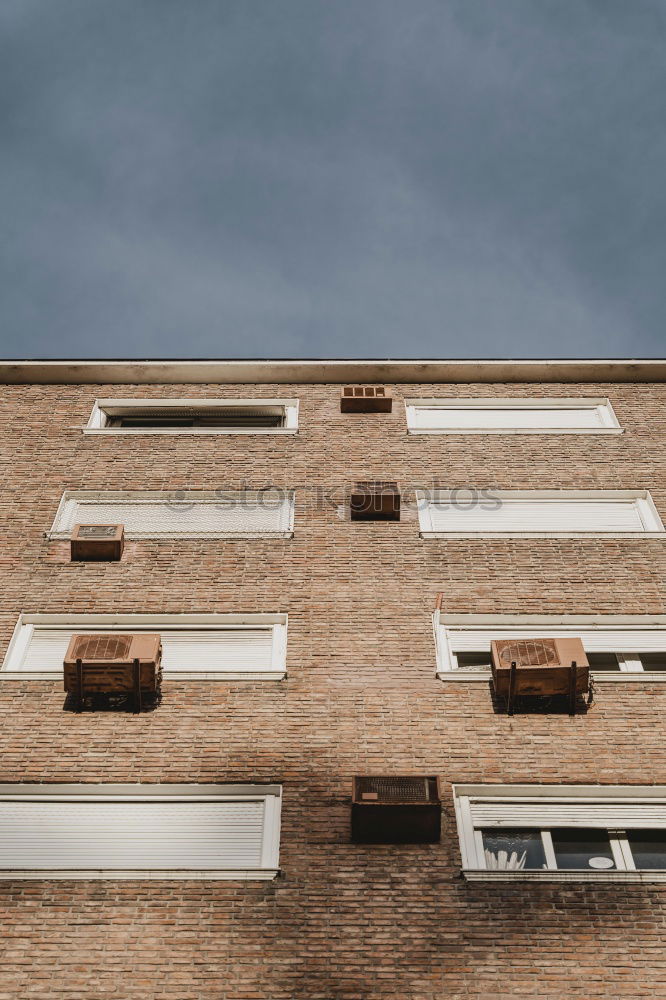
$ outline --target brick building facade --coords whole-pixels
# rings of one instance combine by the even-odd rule
[[[7,652],[21,615],[287,615],[286,675],[283,679],[164,678],[162,703],[151,712],[68,710],[60,672],[46,677],[5,666],[0,678],[0,782],[33,784],[266,784],[282,786],[279,874],[274,878],[77,877],[0,875],[0,1000],[62,997],[71,1000],[419,1000],[520,997],[666,998],[666,886],[656,877],[531,878],[464,878],[453,786],[666,786],[663,722],[666,694],[658,654],[641,670],[594,670],[594,701],[575,712],[519,707],[511,717],[493,693],[488,673],[445,677],[432,629],[438,594],[442,624],[477,614],[492,631],[494,616],[539,616],[556,624],[583,615],[586,627],[666,628],[666,535],[658,531],[589,533],[422,536],[414,491],[460,489],[648,493],[659,517],[666,521],[666,369],[660,363],[175,363],[3,364],[2,382],[2,648]],[[268,486],[295,491],[294,537],[128,537],[120,562],[71,562],[68,540],[48,537],[64,491],[156,491],[177,499],[182,492],[260,490]],[[298,399],[298,434],[85,434],[96,399],[238,399]],[[456,398],[610,399],[618,433],[408,434],[404,400]],[[350,840],[351,781],[362,775],[438,775],[442,791],[442,836],[437,844],[361,845]],[[402,495],[401,521],[350,522],[346,497],[351,484],[367,480],[396,481]],[[341,414],[340,389],[344,383],[383,383],[394,399],[391,413]]]

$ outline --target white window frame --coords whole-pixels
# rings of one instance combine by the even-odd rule
[[[609,615],[562,615],[558,616],[520,615],[466,615],[446,614],[437,609],[432,616],[436,651],[436,676],[444,682],[479,682],[487,684],[491,675],[490,670],[479,669],[473,670],[458,667],[454,635],[464,631],[474,643],[478,637],[480,652],[490,648],[490,640],[509,630],[512,637],[533,637],[547,633],[547,637],[558,637],[559,633],[576,637],[592,633],[608,642],[608,647],[598,651],[617,653],[619,664],[619,671],[590,671],[595,682],[625,683],[629,682],[666,683],[666,671],[645,671],[638,656],[639,652],[649,652],[650,648],[640,649],[640,636],[653,637],[660,641],[663,635],[663,647],[666,651],[666,615],[635,615],[631,616]],[[621,650],[613,647],[614,634],[636,632],[638,650]]]
[[[299,399],[251,398],[133,398],[129,399],[115,398],[100,398],[95,401],[88,423],[82,429],[84,434],[121,435],[192,435],[236,434],[245,435],[283,435],[296,434],[298,430]],[[203,411],[227,407],[280,407],[284,412],[285,424],[281,427],[244,427],[142,428],[125,428],[106,425],[110,416],[118,416],[142,409],[148,417],[150,410],[172,408],[193,408]]]
[[[278,503],[275,491],[269,489],[264,492],[255,490],[239,491],[212,491],[208,490],[192,491],[115,491],[93,490],[66,490],[61,497],[51,528],[47,535],[50,540],[70,540],[72,529],[58,527],[64,518],[65,506],[69,500],[98,501],[109,504],[127,504],[160,501],[165,504],[208,504],[212,506],[232,505],[242,503]],[[281,538],[288,539],[293,537],[295,509],[295,491],[280,489],[281,503],[288,505],[289,513],[288,529],[283,531],[212,531],[208,532],[168,530],[162,531],[125,531],[126,539],[180,539],[193,538],[224,539]]]
[[[424,434],[428,435],[451,434],[620,434],[624,431],[618,421],[608,397],[567,397],[547,398],[485,397],[445,397],[439,398],[405,399],[406,417],[408,434]],[[597,410],[600,420],[599,426],[587,426],[560,428],[545,426],[522,427],[506,428],[489,426],[480,428],[454,427],[446,428],[416,426],[415,411],[422,408],[433,409],[514,410],[518,409],[534,411],[535,419],[539,411],[555,409],[582,409]]]
[[[666,870],[636,870],[626,834],[632,829],[666,829],[666,786],[538,785],[508,785],[454,784],[452,788],[461,855],[463,877],[475,881],[549,881],[608,882],[622,881],[656,883],[666,883]],[[481,830],[491,828],[526,827],[524,821],[510,819],[512,805],[529,806],[538,818],[539,804],[547,805],[550,822],[544,821],[543,828],[533,821],[526,826],[541,833],[547,868],[538,870],[496,870],[486,868]],[[573,806],[584,817],[589,808],[589,826],[607,830],[616,869],[557,869],[550,828],[575,829],[567,819]],[[622,809],[644,806],[654,814],[662,813],[658,820],[648,817],[638,825],[629,827],[619,815],[616,823],[600,825],[594,814],[599,806]],[[495,823],[474,823],[474,802],[504,805],[504,819]],[[560,804],[562,808],[562,820],[556,819]]]
[[[507,490],[458,488],[450,490],[416,490],[416,496],[421,538],[427,539],[498,538],[597,538],[655,538],[666,539],[666,530],[648,490]],[[634,503],[643,526],[642,531],[543,531],[487,531],[483,530],[445,531],[433,530],[430,504],[456,502],[464,506],[473,502],[477,498],[477,502],[527,500],[536,503],[556,500],[595,503],[625,501]]]
[[[145,879],[158,880],[271,880],[279,874],[279,858],[282,786],[278,784],[16,784],[2,783],[0,787],[0,800],[25,801],[128,801],[216,801],[263,800],[265,809],[263,830],[261,867],[250,869],[215,869],[205,870],[185,869],[129,870],[107,869],[0,869],[0,880],[108,879],[113,880]]]
[[[242,681],[247,680],[258,681],[281,680],[286,676],[287,630],[288,618],[287,614],[164,614],[160,615],[146,614],[34,614],[24,613],[19,616],[0,671],[0,681],[28,679],[53,681],[63,674],[60,666],[51,671],[30,671],[18,669],[18,665],[22,662],[36,627],[61,628],[68,631],[73,629],[126,632],[137,631],[149,631],[157,633],[163,628],[191,631],[233,629],[241,631],[245,628],[257,629],[263,627],[272,631],[271,669],[267,671],[192,671],[164,670],[166,680],[187,681]]]

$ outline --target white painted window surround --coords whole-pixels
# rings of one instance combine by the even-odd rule
[[[626,835],[633,830],[666,830],[666,786],[504,785],[453,785],[453,791],[464,877],[473,880],[521,880],[666,882],[666,870],[636,870]],[[488,870],[481,830],[517,829],[541,831],[544,840],[547,870]],[[558,869],[552,847],[550,829],[582,829],[608,831],[615,865],[614,869]]]
[[[77,784],[0,784],[0,879],[139,879],[272,879],[278,873],[281,799],[281,786],[273,785]]]
[[[527,398],[505,397],[486,398],[475,397],[406,399],[407,428],[410,434],[617,434],[622,431],[608,398]]]
[[[605,616],[573,615],[558,616],[522,615],[449,615],[436,610],[433,617],[438,678],[444,681],[472,681],[488,684],[490,669],[482,666],[477,668],[461,667],[458,658],[464,654],[477,653],[490,654],[491,640],[509,638],[580,638],[587,653],[617,653],[618,670],[591,670],[595,682],[651,682],[666,683],[666,670],[644,670],[639,654],[666,652],[666,615]]]
[[[285,490],[243,491],[163,491],[66,491],[62,497],[48,537],[55,539],[69,539],[73,526],[78,523],[93,524],[124,523],[126,537],[131,539],[152,538],[290,538],[293,533],[294,509],[294,492]]]
[[[96,400],[87,425],[81,429],[87,434],[119,435],[240,434],[257,434],[286,435],[298,433],[299,399],[247,398],[196,398],[104,398]],[[237,426],[215,427],[128,427],[108,426],[109,418],[127,414],[147,416],[156,411],[189,409],[204,416],[209,412],[227,408],[231,411],[238,409],[259,414],[282,415],[283,427],[247,427]]]
[[[17,623],[0,672],[0,680],[25,678],[50,679],[62,674],[65,653],[72,634],[115,632],[129,633],[142,632],[158,633],[162,636],[163,654],[162,664],[165,677],[178,680],[280,680],[286,673],[287,616],[282,614],[227,615],[221,614],[179,615],[127,615],[93,614],[72,615],[22,614]]]
[[[453,490],[416,491],[421,536],[425,538],[504,537],[631,537],[637,535],[666,538],[662,522],[648,490],[499,490],[487,489],[473,490],[462,488]]]

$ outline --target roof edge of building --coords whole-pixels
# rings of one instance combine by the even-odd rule
[[[531,382],[569,383],[584,382],[633,383],[666,381],[666,359],[478,360],[238,360],[0,360],[0,384],[144,384],[195,383],[243,384],[316,383],[490,383]]]

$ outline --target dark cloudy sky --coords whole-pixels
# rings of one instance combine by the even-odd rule
[[[0,0],[0,353],[7,357],[432,357],[657,356],[666,354],[666,0]]]

